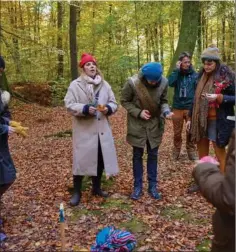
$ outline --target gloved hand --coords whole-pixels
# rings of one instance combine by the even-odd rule
[[[198,164],[203,163],[213,163],[211,164],[219,165],[219,162],[214,158],[210,156],[205,156],[198,161],[197,162]]]
[[[28,127],[23,127],[20,122],[13,121],[9,121],[11,122],[9,123],[10,127],[14,129],[15,130],[12,132],[16,132],[18,134],[22,135],[24,137],[28,136],[27,135],[26,130],[28,130]]]

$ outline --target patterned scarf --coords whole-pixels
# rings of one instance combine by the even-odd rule
[[[100,75],[96,75],[94,79],[87,75],[83,74],[82,77],[86,83],[86,93],[90,103],[94,103],[95,99],[95,89],[96,91],[99,85],[102,81],[102,79]]]
[[[202,94],[209,93],[214,93],[214,85],[213,87],[214,82],[213,75],[208,75],[204,72],[197,86],[197,88],[195,94],[193,111],[192,118],[191,135],[192,141],[197,142],[202,138],[207,137],[207,120],[209,105],[208,100],[204,97],[202,97]]]

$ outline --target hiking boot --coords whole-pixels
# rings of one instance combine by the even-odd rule
[[[153,198],[157,200],[160,200],[161,198],[161,194],[159,193],[158,192],[156,188],[156,186],[153,186],[149,188],[148,191],[149,195]]]
[[[178,152],[179,151],[175,151],[172,153],[172,157],[174,160],[178,160],[180,156],[180,151]]]
[[[131,199],[136,200],[140,199],[140,198],[142,195],[142,188],[140,187],[135,187],[130,197]]]
[[[189,160],[194,161],[199,160],[199,159],[195,152],[189,152],[188,155]]]

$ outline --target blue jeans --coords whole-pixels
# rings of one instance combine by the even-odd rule
[[[147,163],[147,171],[148,177],[149,187],[156,186],[157,184],[157,161],[158,151],[158,147],[151,149],[149,142],[147,140],[147,152],[148,156]],[[143,175],[143,158],[144,148],[134,147],[133,145],[133,169],[134,183],[134,187],[142,187]]]

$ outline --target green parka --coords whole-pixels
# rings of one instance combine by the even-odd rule
[[[151,97],[152,97],[158,108],[157,116],[153,116],[148,120],[144,120],[140,118],[140,114],[143,109],[141,105],[140,99],[138,97],[134,86],[137,81],[141,81],[138,75],[134,75],[126,82],[122,90],[121,95],[121,105],[126,109],[128,113],[127,118],[127,142],[131,145],[137,147],[144,148],[148,139],[152,149],[159,146],[161,143],[162,137],[164,130],[164,119],[163,114],[168,111],[170,111],[168,104],[167,96],[168,84],[168,80],[163,76],[161,82],[158,86],[154,87],[146,85],[146,86]]]

